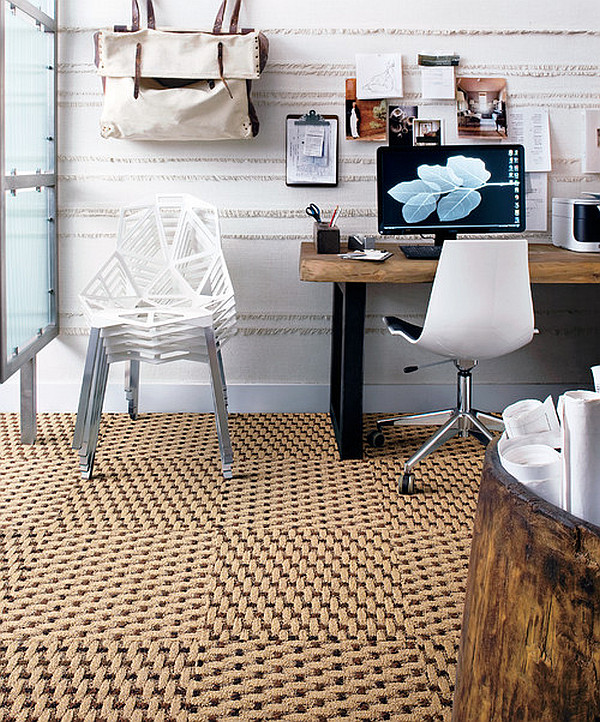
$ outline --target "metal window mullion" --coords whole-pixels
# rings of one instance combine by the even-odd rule
[[[4,175],[4,189],[9,191],[16,190],[56,186],[56,173],[39,173],[34,174]]]
[[[9,369],[9,365],[7,350],[7,312],[5,299],[6,295],[6,271],[5,267],[6,249],[6,230],[5,185],[5,137],[6,133],[5,110],[5,80],[6,74],[5,51],[5,33],[6,29],[5,16],[7,9],[7,5],[5,1],[0,8],[0,383],[4,382],[12,373]]]
[[[49,297],[51,326],[56,330],[54,335],[58,335],[58,248],[57,225],[56,217],[57,215],[57,197],[56,186],[48,193],[48,209],[47,213],[48,223],[48,227],[47,236],[49,281],[51,286],[48,290]]]
[[[56,33],[57,29],[57,24],[55,20],[26,0],[6,0],[6,2],[12,9],[12,7],[16,8],[33,19],[38,23],[43,26],[45,30]]]

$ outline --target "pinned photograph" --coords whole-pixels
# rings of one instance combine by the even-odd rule
[[[356,78],[348,78],[346,82],[346,138],[350,140],[385,141],[387,136],[387,103],[386,99],[372,100],[359,100],[356,95]]]
[[[481,78],[461,77],[456,80],[457,100],[457,120],[459,137],[482,138],[507,138],[506,89],[506,80],[502,78]]]
[[[415,118],[413,122],[413,144],[419,146],[424,145],[433,146],[442,144],[442,123],[441,119],[417,119]]]
[[[418,106],[409,106],[390,104],[388,107],[388,137],[390,146],[413,146],[413,123],[418,114]]]

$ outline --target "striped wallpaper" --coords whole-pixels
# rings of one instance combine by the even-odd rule
[[[359,52],[402,52],[404,68],[404,103],[418,105],[421,117],[443,117],[447,141],[457,140],[454,102],[421,100],[418,52],[461,55],[458,75],[499,76],[507,78],[510,133],[510,109],[532,106],[550,109],[553,165],[549,178],[549,196],[576,197],[585,190],[600,191],[600,175],[581,173],[583,109],[600,107],[600,17],[595,0],[572,1],[568,14],[561,0],[499,3],[505,12],[488,2],[464,3],[430,0],[420,13],[421,4],[381,0],[369,20],[368,3],[305,0],[302,4],[249,0],[241,23],[261,28],[270,40],[270,56],[265,72],[253,85],[253,97],[261,124],[259,136],[251,141],[204,143],[161,143],[106,140],[100,137],[101,84],[93,64],[93,32],[100,27],[127,22],[130,9],[128,0],[109,0],[101,5],[60,0],[59,161],[62,336],[48,348],[40,362],[40,383],[81,377],[87,333],[76,295],[113,249],[119,206],[161,192],[190,192],[216,204],[221,212],[224,247],[236,291],[240,332],[224,350],[229,380],[232,384],[325,384],[328,377],[330,290],[325,285],[300,283],[297,272],[299,243],[312,233],[303,207],[313,200],[328,213],[339,203],[342,236],[355,232],[375,234],[375,143],[344,140],[344,79],[354,75],[354,55]],[[593,288],[536,288],[536,315],[542,332],[529,349],[480,369],[481,379],[493,383],[584,383],[589,364],[600,362],[597,314],[592,313]],[[339,187],[319,189],[285,187],[284,116],[313,110],[340,115]],[[427,300],[427,288],[372,288],[368,301],[366,365],[368,384],[404,384],[418,381],[401,375],[402,357],[398,343],[383,333],[380,315],[391,312],[418,319]],[[213,10],[186,0],[155,2],[159,25],[209,28]],[[205,371],[174,364],[172,370],[149,369],[147,379],[167,378],[173,386],[194,379],[205,381]],[[451,384],[447,367],[419,373],[418,383]],[[550,231],[526,234],[533,241],[549,241]]]

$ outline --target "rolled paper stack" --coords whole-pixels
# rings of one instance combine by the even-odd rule
[[[551,396],[543,402],[536,399],[526,399],[508,406],[503,413],[505,431],[500,440],[498,446],[501,463],[508,472],[542,498],[557,506],[561,506],[562,488],[562,471],[561,456],[557,450],[562,442],[559,421]]]

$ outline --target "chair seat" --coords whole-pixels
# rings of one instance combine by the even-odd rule
[[[423,330],[423,327],[409,322],[394,316],[385,316],[383,319],[390,333],[394,335],[400,335],[410,341],[414,342],[418,340]]]

